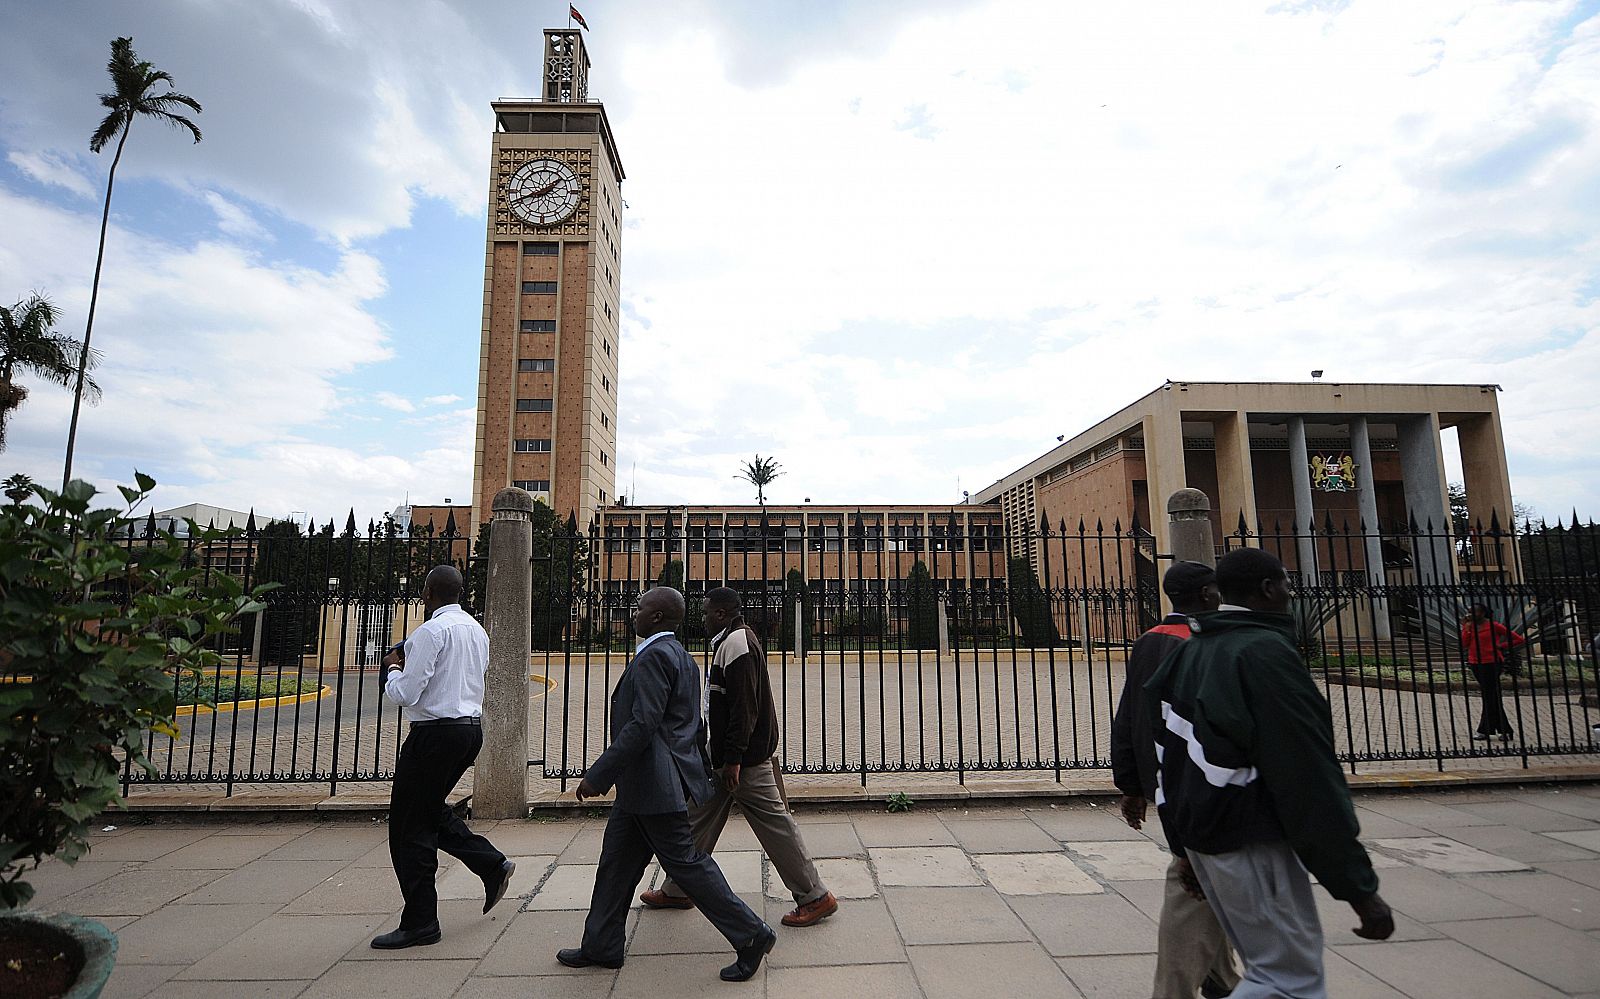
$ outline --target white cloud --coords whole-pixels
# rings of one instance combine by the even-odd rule
[[[375,401],[381,406],[401,412],[408,413],[415,412],[416,406],[411,400],[388,391],[379,391],[375,397]]]
[[[270,240],[270,235],[245,208],[229,200],[215,191],[205,191],[202,197],[216,215],[218,229],[225,234],[236,237],[242,241],[263,241]]]
[[[445,394],[439,395],[429,396],[423,399],[423,404],[429,406],[436,406],[449,405],[461,401],[463,397],[453,394]]]
[[[93,198],[98,193],[92,185],[64,155],[49,151],[12,151],[7,156],[7,160],[32,179],[41,183],[60,187],[80,197]]]

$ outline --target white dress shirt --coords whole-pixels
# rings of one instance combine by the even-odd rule
[[[405,640],[405,669],[389,672],[384,689],[388,698],[403,707],[405,719],[412,722],[444,718],[481,717],[488,652],[487,634],[481,625],[456,603],[439,608]]]

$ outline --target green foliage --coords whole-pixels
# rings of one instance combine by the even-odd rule
[[[765,505],[764,489],[782,475],[781,466],[773,457],[763,459],[757,452],[753,461],[744,463],[736,477],[744,480],[755,486],[758,491],[758,504]]]
[[[185,674],[178,678],[175,696],[178,705],[207,705],[259,699],[269,699],[315,692],[319,686],[315,679],[299,680],[292,676],[275,674],[261,675],[251,672],[234,672],[224,669],[219,672],[200,674]]]
[[[940,611],[937,594],[927,565],[919,559],[913,565],[907,578],[906,587],[907,614],[908,618],[906,647],[916,649],[930,649],[938,647],[938,615]]]
[[[782,650],[791,651],[795,650],[795,602],[800,602],[803,627],[800,637],[802,656],[812,645],[812,600],[800,569],[790,569],[786,577],[779,632],[779,645]]]
[[[27,397],[27,389],[14,381],[17,374],[26,374],[63,387],[71,385],[76,373],[77,357],[83,345],[74,338],[54,331],[60,313],[53,304],[40,293],[36,292],[12,307],[0,307],[0,450],[4,450],[6,422]],[[92,403],[99,399],[101,390],[94,380],[86,377],[83,390]],[[90,352],[87,363],[90,370],[99,362],[99,352]]]
[[[532,603],[533,623],[532,648],[539,650],[559,650],[572,621],[575,609],[582,605],[589,573],[588,538],[578,530],[574,519],[562,521],[551,508],[538,499],[534,501],[532,515]]]
[[[894,792],[887,796],[885,802],[887,811],[893,813],[905,813],[911,811],[915,803],[911,797],[904,792]]]
[[[656,582],[661,585],[676,589],[682,592],[684,588],[685,576],[685,565],[683,561],[678,559],[670,559],[662,568],[657,577]]]
[[[1309,661],[1321,652],[1324,631],[1352,601],[1353,596],[1322,591],[1302,592],[1294,593],[1289,610],[1295,621],[1295,639],[1297,648],[1303,659]]]
[[[87,851],[89,822],[118,801],[119,753],[136,766],[155,772],[145,755],[144,731],[173,732],[175,678],[222,665],[211,640],[229,630],[240,615],[253,613],[263,606],[236,579],[185,563],[185,545],[164,531],[131,547],[118,541],[132,527],[127,515],[150,493],[155,481],[136,472],[137,488],[120,487],[127,508],[93,508],[95,489],[77,480],[59,495],[35,486],[41,505],[14,501],[0,509],[0,669],[29,681],[0,685],[0,905],[14,907],[28,902],[34,891],[20,876],[51,854],[73,863]]]
[[[1028,558],[1020,556],[1009,558],[1007,583],[1011,602],[1011,612],[1017,623],[1023,643],[1032,648],[1049,648],[1059,644],[1059,635],[1052,616],[1048,597],[1044,592]]]

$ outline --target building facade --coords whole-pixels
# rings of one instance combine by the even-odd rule
[[[619,333],[620,243],[623,169],[603,105],[588,99],[588,57],[579,30],[549,29],[544,32],[544,72],[540,97],[494,101],[495,128],[491,148],[475,455],[472,524],[486,523],[496,491],[515,484],[557,510],[588,522],[599,507],[614,500]]]

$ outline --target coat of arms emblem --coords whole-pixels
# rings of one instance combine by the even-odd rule
[[[1313,455],[1310,461],[1311,476],[1313,488],[1328,492],[1353,492],[1356,488],[1356,465],[1351,455]]]

